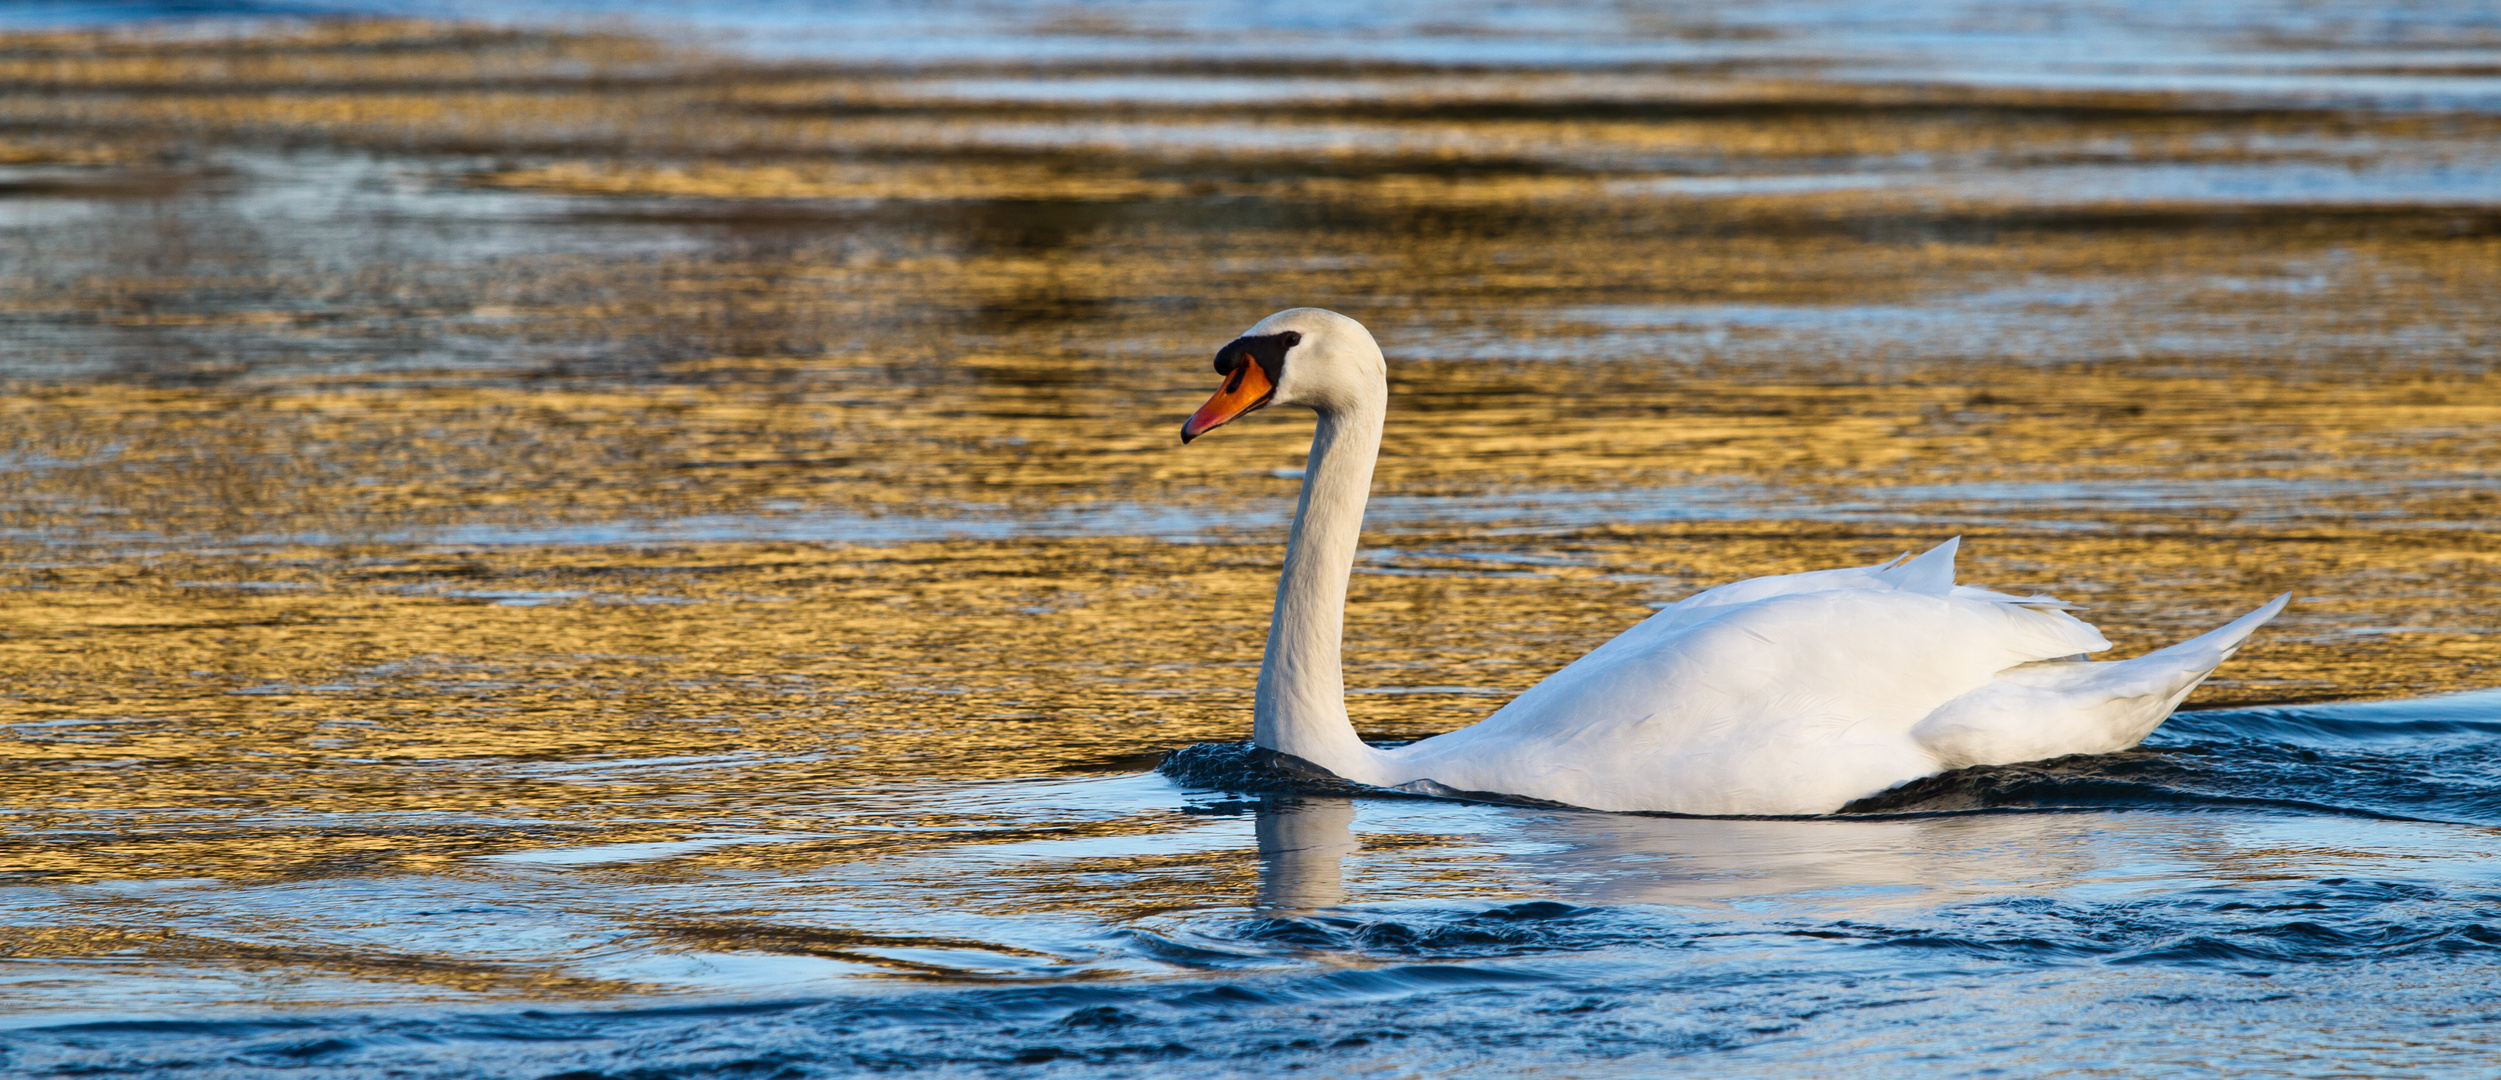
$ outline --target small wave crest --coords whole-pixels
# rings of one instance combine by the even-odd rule
[[[2041,897],[2017,897],[1945,908],[1892,925],[1845,920],[1791,932],[1857,943],[1865,948],[1953,954],[1990,962],[2035,963],[2095,962],[2119,966],[2244,968],[2379,961],[2418,954],[2490,956],[2501,951],[2501,938],[2481,897],[2401,882],[2330,878],[2303,883],[2216,887],[2159,899],[2101,903]]]
[[[2229,740],[2243,739],[2335,749],[2390,746],[2417,751],[2435,748],[2501,748],[2501,689],[2415,699],[2190,711],[2176,714],[2160,730],[2171,739]]]
[[[1475,959],[1568,952],[1653,942],[1662,931],[1618,925],[1607,910],[1549,901],[1530,901],[1479,911],[1431,914],[1363,912],[1337,912],[1255,918],[1234,932],[1238,939],[1252,944],[1414,959]]]

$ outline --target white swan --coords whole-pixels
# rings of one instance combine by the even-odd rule
[[[1706,590],[1664,609],[1537,684],[1478,724],[1398,748],[1377,748],[1360,741],[1345,710],[1340,656],[1343,607],[1386,411],[1385,358],[1360,323],[1325,309],[1296,308],[1267,317],[1216,354],[1222,388],[1182,426],[1184,443],[1265,404],[1306,405],[1319,415],[1284,563],[1255,697],[1254,742],[1354,782],[1415,790],[1520,796],[1600,810],[1720,815],[1818,815],[1907,781],[1957,767],[2117,751],[2137,744],[2256,629],[2284,608],[2289,594],[2198,638],[2119,663],[2083,660],[2111,643],[2048,596],[2019,597],[1953,583],[1954,540],[1911,560],[1746,580]]]

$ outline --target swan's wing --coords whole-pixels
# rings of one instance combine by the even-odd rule
[[[1897,591],[2063,609],[2074,606],[2054,597],[2037,594],[2020,597],[1983,588],[1955,583],[1955,562],[1959,549],[1960,537],[1949,539],[1915,558],[1906,554],[1879,564],[1752,578],[1710,588],[1660,610],[1651,620],[1688,624],[1713,616],[1718,608],[1755,602],[1775,596],[1849,589]]]
[[[1600,657],[1621,646],[1632,648],[1668,632],[1718,618],[1730,608],[1783,596],[1836,591],[1904,592],[1919,595],[2064,610],[2074,606],[2049,595],[2016,596],[1953,581],[1960,537],[1949,539],[1915,558],[1906,554],[1879,564],[1753,578],[1716,586],[1669,605],[1584,657],[1584,661]],[[2079,652],[2101,651],[2111,646],[2096,634]]]
[[[2019,597],[1953,584],[1951,542],[1914,560],[1737,582],[1698,594],[1646,620],[1533,687],[1480,724],[1385,753],[1393,784],[1424,779],[1450,789],[1507,793],[1595,808],[1719,814],[1822,814],[1902,782],[1960,764],[2016,761],[2121,748],[2143,738],[2201,680],[2284,605],[2284,597],[2208,635],[2122,663],[2084,663],[2080,655],[2109,649],[2109,641],[2046,597]]]
[[[1688,742],[1699,732],[1752,742],[1745,728],[1799,727],[1793,718],[1812,715],[1847,728],[1888,729],[1897,736],[1942,705],[2018,665],[2105,649],[2109,643],[2090,626],[2058,610],[1897,590],[1843,589],[1776,596],[1745,604],[1724,605],[1709,619],[1683,624],[1648,621],[1537,684],[1486,722],[1491,727],[1511,714],[1585,737],[1619,729],[1633,742]]]
[[[1937,769],[1936,759],[1907,733],[1936,709],[2016,665],[2108,647],[2093,628],[2060,611],[1953,595],[1894,588],[1839,588],[1721,605],[1700,621],[1649,620],[1533,687],[1481,724],[1392,752],[1408,772],[1460,790],[1500,791],[1603,809],[1723,814],[1818,813]]]
[[[1947,767],[2014,763],[2078,754],[2110,753],[2132,747],[2149,735],[2183,699],[2258,628],[2283,610],[2291,596],[2285,594],[2243,617],[2199,637],[2125,661],[2036,663],[2010,669],[1982,686],[1952,700],[1916,725],[1911,734]]]

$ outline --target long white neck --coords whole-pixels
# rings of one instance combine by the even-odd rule
[[[1320,410],[1282,571],[1256,695],[1253,738],[1259,746],[1304,759],[1351,781],[1379,783],[1378,752],[1360,741],[1346,711],[1340,659],[1345,600],[1383,427],[1385,395],[1365,394],[1357,401]]]

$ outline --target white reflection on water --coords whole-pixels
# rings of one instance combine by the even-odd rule
[[[1492,855],[1476,878],[1526,895],[1592,905],[1640,904],[1785,918],[1854,919],[2016,894],[2109,902],[2207,887],[2295,879],[2405,875],[2429,862],[2471,876],[2501,873],[2501,829],[2426,823],[2197,812],[2050,812],[1865,820],[1759,820],[1673,818],[1493,808],[1457,812],[1444,805],[1309,797],[1264,804],[1259,812],[1262,906],[1319,908],[1407,899],[1434,864],[1387,851],[1365,855],[1361,835],[1449,827],[1454,816],[1476,828],[1445,838],[1439,857]]]
[[[1346,902],[1343,874],[1344,859],[1362,850],[1351,828],[1355,815],[1353,799],[1320,795],[1309,799],[1273,801],[1259,810],[1255,826],[1260,862],[1259,889],[1255,905],[1261,910],[1300,911],[1338,906]]]

